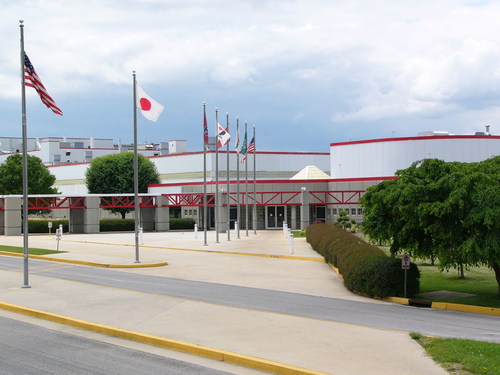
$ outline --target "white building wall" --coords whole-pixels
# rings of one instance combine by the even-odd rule
[[[429,158],[437,158],[445,161],[472,162],[478,162],[500,154],[500,136],[474,136],[438,136],[379,139],[366,141],[335,143],[330,145],[331,152],[330,161],[332,178],[348,178],[385,177],[394,176],[397,170],[406,168],[416,161]]]

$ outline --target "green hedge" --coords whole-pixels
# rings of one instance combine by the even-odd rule
[[[195,220],[191,218],[170,218],[170,230],[192,229],[194,229]]]
[[[48,226],[48,222],[52,222],[51,233],[54,233],[61,223],[63,226],[63,233],[68,232],[68,219],[28,219],[28,229],[29,233],[48,233],[49,231]]]
[[[343,276],[346,287],[351,291],[377,297],[404,296],[404,272],[401,268],[401,260],[388,257],[382,250],[369,244],[353,234],[332,225],[322,224],[313,224],[306,229],[306,238],[314,250],[323,256],[327,262],[333,264]],[[412,263],[407,276],[407,296],[418,294],[420,273],[416,265]]]
[[[135,231],[135,219],[100,219],[100,232],[125,231]]]
[[[29,219],[29,233],[48,233],[48,221],[53,223],[51,231],[53,234],[60,224],[63,224],[63,232],[67,233],[69,229],[68,224],[68,219]],[[100,232],[126,231],[135,231],[135,223],[134,219],[100,219]],[[194,229],[195,220],[191,218],[170,218],[170,229],[175,230]]]

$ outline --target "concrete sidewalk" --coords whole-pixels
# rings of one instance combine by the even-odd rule
[[[234,352],[331,374],[447,374],[426,356],[422,348],[405,333],[220,305],[32,275],[29,289],[22,289],[22,259],[18,271],[0,271],[0,301],[119,328]],[[141,262],[169,261],[168,267],[126,269],[122,271],[158,276],[245,286],[321,296],[383,303],[352,294],[344,288],[341,281],[303,239],[295,239],[295,250],[292,259],[288,243],[281,232],[265,231],[236,239],[234,234],[230,242],[221,234],[217,244],[213,233],[209,233],[208,246],[203,246],[203,233],[198,233],[198,239],[190,232],[146,233],[140,251]],[[134,233],[64,236],[59,249],[69,252],[55,255],[62,258],[121,264],[131,264],[135,261]],[[30,247],[55,248],[55,241],[47,236],[30,236]],[[5,245],[22,246],[22,237],[3,237],[0,242]],[[72,265],[54,264],[54,267],[68,267]]]

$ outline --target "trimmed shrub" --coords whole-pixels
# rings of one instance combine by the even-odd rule
[[[195,220],[191,218],[170,218],[170,230],[195,229],[194,228]]]
[[[135,219],[100,219],[100,232],[125,231],[135,231]]]
[[[49,233],[48,224],[49,222],[53,222],[52,223],[51,233],[54,233],[61,223],[63,226],[63,231],[64,233],[68,232],[68,219],[28,219],[28,229],[29,233]]]
[[[353,234],[336,226],[324,224],[313,224],[307,228],[306,237],[312,248],[324,257],[326,262],[330,263],[337,267],[343,276],[346,287],[351,291],[371,296],[383,297],[404,295],[404,272],[401,268],[401,260],[388,257],[381,249],[369,244]],[[420,274],[416,265],[412,263],[407,276],[407,295],[417,294],[419,290],[419,278]]]

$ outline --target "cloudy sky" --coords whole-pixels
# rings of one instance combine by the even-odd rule
[[[225,126],[225,113],[229,112],[230,128],[234,129],[236,116],[257,128],[257,149],[264,151],[328,151],[331,142],[390,137],[412,136],[422,131],[441,130],[456,134],[472,134],[490,124],[492,133],[500,134],[500,2],[475,0],[181,0],[0,0],[0,118],[1,136],[21,137],[19,20],[24,19],[25,49],[47,89],[64,113],[62,117],[55,115],[41,103],[33,89],[27,88],[28,137],[57,136],[111,138],[125,143],[133,141],[132,71],[136,69],[138,82],[149,95],[166,107],[156,124],[139,116],[139,142],[187,139],[189,151],[202,150],[202,103],[206,101],[210,134],[215,133],[215,108],[219,108],[220,122]]]

